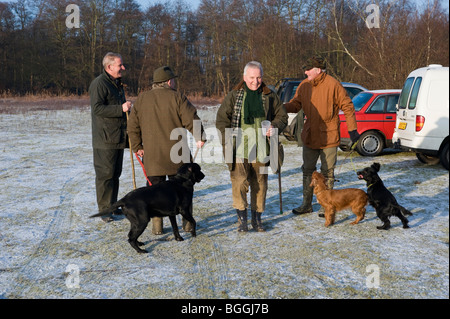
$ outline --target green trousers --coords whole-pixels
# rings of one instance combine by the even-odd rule
[[[96,190],[98,210],[101,211],[109,207],[118,200],[119,180],[122,171],[124,150],[122,149],[93,149],[93,158],[96,177],[95,182],[96,186]]]
[[[320,156],[321,166],[321,173],[327,178],[334,178],[334,171],[337,160],[337,147],[333,147],[324,149],[311,149],[303,145],[303,159],[304,163],[302,168],[304,176],[310,177],[316,169],[317,162]]]

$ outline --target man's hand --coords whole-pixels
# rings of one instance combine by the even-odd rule
[[[140,151],[139,149],[136,153],[139,157],[143,158],[144,154],[144,150],[142,148]]]
[[[122,105],[123,112],[127,113],[125,112],[127,112],[131,109],[132,105],[130,101],[128,101],[123,104]]]
[[[197,141],[196,143],[197,149],[199,149],[203,147],[205,143],[206,142],[201,141]]]

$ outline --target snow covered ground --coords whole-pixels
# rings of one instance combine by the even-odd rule
[[[304,216],[294,216],[290,210],[300,204],[302,187],[301,149],[285,141],[285,163],[282,169],[283,214],[279,213],[278,181],[275,174],[270,175],[266,211],[262,218],[268,232],[237,233],[235,213],[231,206],[231,187],[228,170],[221,160],[221,150],[216,139],[212,139],[198,159],[207,177],[195,187],[194,216],[198,223],[197,238],[182,232],[185,242],[174,241],[169,221],[165,221],[165,235],[153,236],[149,227],[141,238],[150,254],[138,255],[126,241],[130,223],[125,218],[105,225],[100,219],[88,219],[96,210],[89,108],[56,111],[34,111],[21,114],[0,114],[0,188],[0,298],[273,298],[449,298],[449,173],[440,166],[425,166],[418,162],[414,154],[389,152],[375,158],[355,156],[351,161],[339,152],[336,188],[357,187],[365,190],[365,183],[357,179],[355,171],[377,161],[382,165],[380,175],[401,204],[412,211],[409,229],[403,229],[399,220],[394,217],[390,231],[380,231],[375,228],[380,224],[372,207],[368,206],[365,220],[356,226],[349,225],[354,218],[350,210],[338,213],[335,226],[324,228],[324,221],[315,213]],[[125,156],[119,197],[133,189],[128,149]],[[207,133],[212,136],[216,107],[210,106],[198,112],[209,128]],[[144,186],[144,177],[136,161],[137,186]]]

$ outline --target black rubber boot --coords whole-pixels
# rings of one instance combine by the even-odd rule
[[[305,214],[314,212],[313,211],[312,206],[313,193],[313,189],[310,185],[312,178],[311,176],[303,176],[303,201],[301,206],[293,209],[292,212],[297,215]]]
[[[237,210],[238,220],[239,225],[238,226],[238,232],[246,232],[248,231],[247,216],[247,209],[243,210]]]
[[[252,217],[251,221],[252,227],[255,231],[261,232],[265,232],[265,229],[263,228],[261,219],[262,213],[257,212],[253,210],[251,212]]]

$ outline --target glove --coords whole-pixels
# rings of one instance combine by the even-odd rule
[[[349,133],[352,145],[351,147],[353,150],[356,145],[360,137],[360,134],[356,131],[358,130],[352,130],[354,131],[349,131]]]

